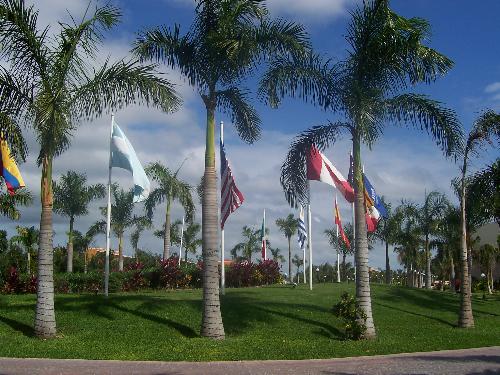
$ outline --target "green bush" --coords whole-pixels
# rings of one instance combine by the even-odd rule
[[[335,305],[334,305],[332,310],[335,315],[344,321],[345,334],[345,338],[357,340],[361,339],[366,330],[366,322],[367,316],[362,310],[357,307],[355,298],[346,292],[341,295],[341,300]]]

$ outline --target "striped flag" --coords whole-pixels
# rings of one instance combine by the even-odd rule
[[[353,189],[347,180],[343,176],[323,154],[313,145],[312,145],[307,157],[307,180],[317,180],[328,184],[338,189],[347,201],[351,203],[354,202],[354,193]]]
[[[298,242],[301,249],[304,250],[305,248],[305,243],[307,239],[307,233],[304,220],[304,212],[302,206],[300,208],[298,223],[298,231],[297,233],[298,237]]]
[[[221,139],[220,143],[221,183],[221,228],[224,229],[225,222],[230,214],[240,207],[244,200],[244,195],[237,189],[235,182],[229,163],[226,157],[223,140]]]
[[[339,232],[342,239],[346,246],[350,249],[350,242],[347,236],[344,231],[342,224],[338,207],[337,199],[335,196],[335,223],[337,226],[338,231],[337,235]]]
[[[12,197],[17,189],[25,187],[25,184],[15,161],[11,154],[10,148],[7,143],[4,139],[0,138],[0,176],[3,177],[9,193]]]

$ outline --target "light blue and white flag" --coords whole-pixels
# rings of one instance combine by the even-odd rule
[[[140,202],[146,199],[150,192],[150,182],[139,160],[133,147],[123,132],[113,119],[113,128],[111,142],[111,167],[121,168],[131,172],[133,176],[134,188],[134,202]]]
[[[298,223],[298,242],[301,249],[304,250],[305,248],[305,242],[307,238],[307,233],[304,220],[304,212],[302,206],[300,208]]]

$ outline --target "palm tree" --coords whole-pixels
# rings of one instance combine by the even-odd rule
[[[344,131],[353,140],[355,208],[355,240],[357,277],[356,282],[357,306],[367,315],[365,338],[376,338],[372,312],[368,268],[368,245],[363,191],[361,143],[371,147],[381,135],[385,124],[410,124],[419,129],[425,129],[436,140],[446,155],[451,155],[460,142],[461,129],[454,112],[423,95],[407,92],[417,83],[430,83],[449,70],[453,64],[449,59],[423,44],[429,37],[429,23],[419,18],[405,18],[396,14],[390,9],[388,0],[367,0],[353,12],[346,39],[350,47],[347,58],[331,67],[316,56],[290,55],[285,59],[277,60],[263,79],[260,90],[268,96],[271,104],[277,105],[282,96],[289,95],[302,97],[344,116],[341,120],[312,128],[303,132],[293,142],[282,167],[281,182],[286,196],[291,205],[304,204],[309,200],[305,158],[315,144],[321,151],[334,143]]]
[[[202,239],[198,237],[199,233],[201,229],[201,225],[198,223],[191,223],[186,228],[183,233],[183,246],[185,250],[184,257],[185,255],[185,262],[189,261],[188,260],[188,253],[196,254],[197,249],[202,245]]]
[[[177,220],[170,224],[170,235],[169,233],[170,241],[170,246],[176,245],[180,245],[180,229],[179,229],[182,224],[182,220]],[[163,229],[154,231],[154,236],[158,238],[163,239],[165,238],[165,226],[163,226]]]
[[[495,265],[500,255],[500,249],[490,244],[483,244],[479,249],[479,259],[481,267],[486,274],[488,293],[492,295],[494,284],[493,273]]]
[[[394,214],[391,209],[391,204],[384,201],[386,200],[382,196],[382,201],[387,211],[387,217],[383,217],[379,222],[377,226],[375,234],[376,238],[385,244],[385,256],[386,260],[385,275],[385,283],[390,285],[392,280],[389,256],[389,245],[394,245],[396,240],[397,232],[399,224],[398,221],[399,217]]]
[[[328,229],[324,231],[330,245],[334,249],[339,253],[342,254],[342,263],[341,268],[343,274],[346,279],[347,277],[345,270],[346,261],[346,257],[353,254],[352,248],[347,246],[342,240],[342,239],[337,237],[337,233],[336,228]],[[353,240],[352,224],[348,223],[348,224],[344,225],[344,231],[351,244]]]
[[[55,212],[61,215],[69,217],[69,227],[67,249],[67,272],[73,272],[73,232],[75,217],[88,214],[88,206],[90,202],[96,199],[103,198],[106,194],[106,187],[102,184],[86,185],[87,179],[85,173],[79,173],[70,170],[60,177],[60,182],[53,182],[54,208]]]
[[[148,176],[159,184],[150,194],[145,203],[145,209],[148,217],[151,219],[153,215],[153,211],[156,206],[166,200],[166,211],[164,227],[164,234],[163,259],[170,258],[170,234],[171,206],[174,200],[178,200],[184,208],[188,222],[193,220],[195,210],[192,195],[192,187],[187,183],[177,178],[182,165],[173,173],[165,166],[158,162],[149,164],[145,169]]]
[[[17,235],[11,238],[11,242],[21,244],[24,248],[26,252],[27,258],[27,273],[30,274],[32,273],[31,268],[31,261],[35,248],[38,243],[39,237],[39,231],[34,226],[28,227],[16,226]]]
[[[300,268],[303,264],[303,259],[301,259],[296,253],[291,261],[297,268],[297,273],[296,271],[297,276],[297,280],[299,276],[299,272]],[[290,273],[290,281],[292,281],[292,277]],[[297,281],[298,283],[298,280]]]
[[[250,262],[253,253],[257,253],[261,251],[262,247],[261,230],[256,230],[245,225],[242,230],[242,235],[245,240],[235,245],[230,252],[236,260],[238,252],[241,252],[243,258]],[[268,230],[266,227],[266,234]]]
[[[426,193],[423,205],[419,207],[417,212],[419,224],[421,228],[423,236],[425,237],[424,244],[426,264],[425,272],[426,276],[426,289],[431,289],[431,263],[430,240],[430,236],[436,233],[437,227],[446,211],[449,205],[448,200],[445,195],[436,191],[433,191],[428,194]]]
[[[481,210],[487,215],[482,215],[493,217],[500,227],[500,158],[497,158],[492,164],[481,170],[473,175],[468,186],[468,196],[470,196],[473,201],[481,201]]]
[[[115,63],[106,62],[101,66],[94,67],[90,62],[95,61],[96,52],[105,32],[117,24],[121,16],[120,11],[111,5],[96,7],[95,12],[87,12],[81,22],[64,23],[60,23],[60,32],[53,37],[49,36],[48,27],[40,30],[37,25],[38,11],[32,6],[26,6],[23,0],[0,0],[0,37],[3,55],[10,65],[10,70],[0,68],[0,111],[23,119],[32,125],[40,145],[38,164],[42,167],[41,184],[41,206],[38,287],[35,321],[35,334],[40,337],[50,338],[56,335],[53,289],[52,216],[53,197],[52,180],[53,160],[68,149],[77,125],[83,120],[90,120],[100,115],[106,110],[114,110],[139,102],[169,111],[177,107],[179,103],[171,84],[165,79],[157,76],[153,65],[144,66],[135,61],[120,60]]]
[[[290,214],[285,218],[279,218],[276,220],[276,224],[280,230],[288,240],[288,257],[289,275],[290,281],[292,280],[291,267],[291,237],[297,232],[298,224],[298,219],[294,218],[294,214]]]
[[[207,115],[204,182],[202,207],[203,259],[203,309],[201,329],[201,335],[215,339],[225,339],[224,329],[220,312],[218,260],[218,212],[215,161],[215,111],[220,110],[230,114],[239,136],[248,143],[252,143],[260,137],[260,120],[256,111],[247,99],[247,90],[241,87],[241,82],[269,57],[295,51],[303,51],[309,47],[307,37],[302,26],[290,22],[269,20],[264,1],[246,0],[198,0],[193,23],[189,32],[181,37],[179,25],[172,29],[161,27],[142,33],[137,40],[134,52],[143,59],[161,61],[171,67],[178,68],[191,84],[196,87],[204,103]]]
[[[31,205],[33,201],[33,197],[31,193],[27,188],[23,188],[16,190],[15,195],[10,195],[9,193],[5,192],[6,188],[4,181],[0,179],[0,215],[1,215],[13,220],[18,220],[21,215],[18,206],[27,206]]]
[[[134,250],[134,256],[137,262],[138,250],[138,244],[140,236],[145,229],[147,229],[151,228],[152,224],[148,217],[139,217],[141,218],[136,218],[134,225],[134,231],[131,233],[130,238],[131,244]]]
[[[274,261],[276,261],[280,263],[282,263],[285,261],[285,257],[281,254],[281,249],[277,248],[273,248],[269,246],[269,248],[268,248],[272,255]]]
[[[474,327],[474,320],[472,312],[471,295],[471,290],[468,259],[472,258],[468,252],[467,239],[467,217],[466,219],[467,205],[466,199],[467,191],[467,177],[469,158],[477,154],[479,149],[488,144],[492,144],[494,138],[500,139],[500,115],[490,110],[483,113],[475,122],[467,137],[459,154],[462,158],[461,173],[459,183],[460,192],[459,196],[460,200],[461,222],[461,250],[460,255],[461,271],[461,296],[460,311],[458,325],[462,328],[470,328]]]
[[[100,233],[105,233],[105,228],[102,223],[98,222],[93,225],[89,228],[85,234],[78,231],[74,231],[73,236],[74,247],[77,252],[84,252],[84,273],[87,273],[87,267],[88,263],[87,256],[87,252],[93,241],[96,235]]]

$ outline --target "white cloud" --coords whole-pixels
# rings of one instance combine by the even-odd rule
[[[486,86],[484,90],[487,93],[493,93],[499,91],[500,91],[500,82],[495,82]]]
[[[348,9],[358,1],[356,0],[268,0],[267,3],[269,10],[274,14],[285,15],[292,16],[299,19],[305,18],[324,19],[345,15]]]

